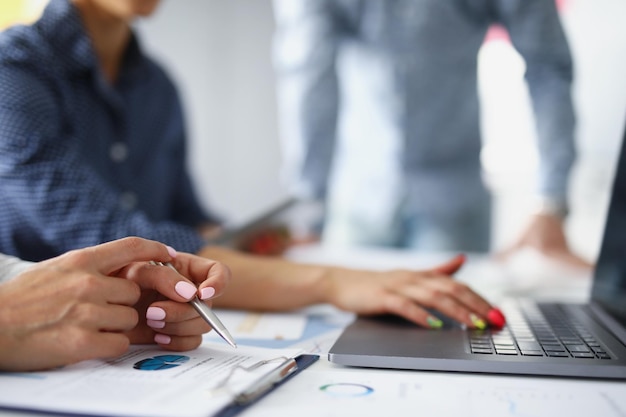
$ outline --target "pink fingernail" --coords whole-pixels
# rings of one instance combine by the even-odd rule
[[[157,329],[161,329],[165,327],[165,322],[161,320],[147,320],[146,323],[149,327]]]
[[[207,288],[203,288],[200,292],[201,299],[204,300],[208,299],[214,296],[216,292],[214,288],[212,287],[205,287]]]
[[[171,338],[170,336],[158,333],[157,333],[154,338],[154,340],[156,343],[166,345],[171,343]]]
[[[186,299],[190,299],[196,294],[197,290],[197,288],[193,285],[185,281],[180,281],[175,285],[175,289],[177,293],[181,296]]]
[[[172,258],[176,258],[177,254],[177,251],[171,247],[167,245],[166,246],[167,250],[169,254]]]
[[[149,307],[147,310],[146,314],[146,318],[149,320],[162,320],[166,317],[166,313],[164,309],[157,307]]]

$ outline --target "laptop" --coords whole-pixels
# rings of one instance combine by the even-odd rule
[[[328,353],[329,361],[337,364],[360,367],[503,374],[615,379],[626,379],[626,131],[617,165],[599,258],[596,265],[589,302],[584,304],[542,303],[526,299],[512,299],[500,306],[507,318],[507,325],[500,330],[488,329],[484,331],[469,329],[439,315],[446,324],[442,330],[427,330],[398,317],[359,317],[345,329]]]

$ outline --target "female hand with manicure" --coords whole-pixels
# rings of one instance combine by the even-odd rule
[[[489,326],[502,327],[506,321],[503,314],[465,284],[453,279],[452,275],[461,268],[466,256],[458,255],[442,265],[423,271],[397,270],[385,272],[383,280],[380,272],[346,270],[334,282],[331,294],[332,303],[343,309],[361,314],[395,314],[425,327],[435,329],[443,327],[443,322],[427,310],[433,309],[454,320],[471,328],[484,329]]]
[[[159,333],[172,340],[166,348],[179,349],[196,347],[200,340],[200,334],[209,330],[205,324],[185,301],[197,291],[195,284],[199,284],[201,295],[205,297],[220,294],[230,278],[230,272],[219,263],[178,252],[158,242],[132,237],[70,252],[55,258],[35,264],[14,278],[0,284],[0,370],[21,371],[48,369],[89,359],[115,357],[123,354],[131,343],[153,343],[155,334],[146,324],[146,310],[149,305],[166,311],[165,327]],[[173,263],[189,280],[167,268],[148,265],[150,260]]]
[[[188,301],[196,295],[210,306],[210,300],[223,293],[231,277],[230,270],[223,263],[186,253],[179,253],[170,261],[176,270],[165,266],[142,262],[130,265],[119,272],[119,276],[137,284],[141,289],[141,296],[135,307],[139,314],[139,324],[126,333],[132,343],[157,343],[165,349],[177,351],[189,350],[198,347],[202,340],[202,334],[209,332],[212,328],[198,314]]]
[[[428,310],[434,310],[471,328],[500,327],[504,325],[505,319],[502,313],[464,283],[454,280],[452,276],[465,263],[465,257],[460,255],[439,266],[423,270],[413,270],[399,269],[387,271],[361,270],[328,265],[300,264],[275,258],[245,256],[226,249],[213,247],[204,254],[227,263],[238,279],[233,281],[226,293],[214,302],[220,307],[264,311],[288,311],[316,304],[331,304],[343,310],[363,315],[394,314],[428,328],[440,328],[444,324]]]

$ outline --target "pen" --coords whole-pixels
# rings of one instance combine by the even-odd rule
[[[235,348],[237,347],[236,343],[227,329],[211,309],[195,295],[189,302],[204,320],[211,325],[214,331],[226,341],[230,345]],[[151,263],[155,265],[167,266],[177,272],[176,268],[169,262],[165,263],[152,261]]]

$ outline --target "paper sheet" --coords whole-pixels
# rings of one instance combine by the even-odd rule
[[[300,351],[294,349],[284,350],[243,347],[236,348],[206,343],[194,351],[180,353],[161,350],[151,346],[133,346],[124,356],[109,361],[93,360],[47,372],[19,373],[0,373],[0,407],[11,407],[67,413],[71,412],[90,415],[125,416],[180,417],[211,416],[228,404],[237,392],[250,385],[261,376],[281,365],[288,358],[296,356]],[[237,368],[226,385],[220,384],[228,375],[231,369],[238,366],[250,366],[264,360],[274,360],[269,363],[258,367],[252,373]],[[228,387],[220,389],[217,385]]]
[[[497,377],[405,371],[377,370],[369,369],[366,373],[329,366],[311,368],[280,388],[263,400],[262,407],[246,410],[240,417],[274,417],[278,416],[319,417],[340,417],[351,415],[363,417],[398,416],[413,416],[446,417],[453,416],[476,417],[553,417],[557,416],[580,417],[587,416],[626,417],[626,386],[618,382],[599,382],[561,379]]]
[[[262,313],[230,310],[214,309],[214,311],[236,341],[240,339],[275,340],[296,340],[302,337],[307,321],[306,315],[285,313]],[[219,335],[213,331],[204,335],[204,339],[210,341],[221,340]]]

